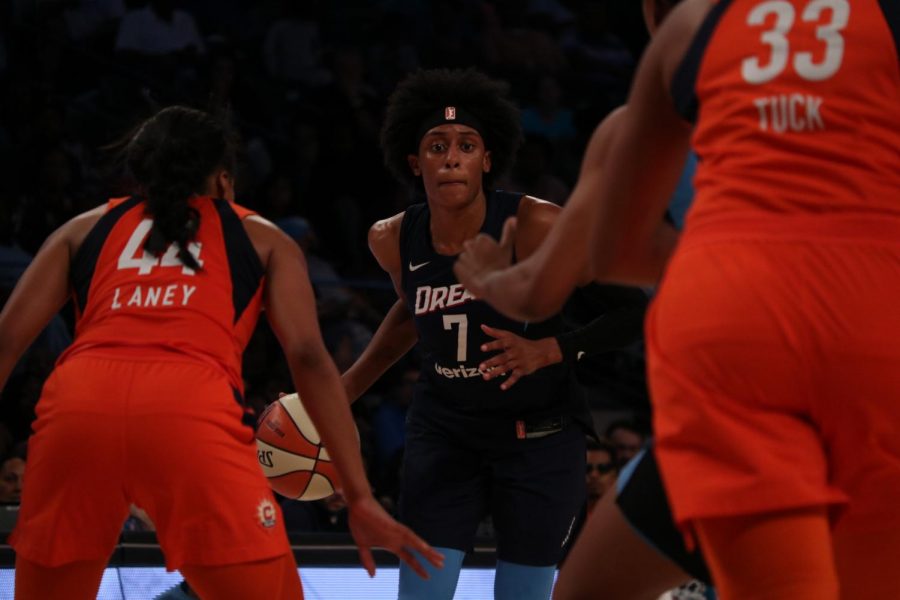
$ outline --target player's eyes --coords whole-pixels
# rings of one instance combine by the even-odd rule
[[[433,152],[443,152],[445,149],[445,145],[442,143],[435,143],[430,145],[430,150]]]
[[[467,142],[465,142],[460,145],[460,148],[465,152],[471,152],[475,150],[475,145],[471,143]]]

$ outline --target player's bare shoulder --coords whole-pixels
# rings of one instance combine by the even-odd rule
[[[242,223],[246,232],[263,265],[268,265],[273,252],[298,254],[302,256],[302,252],[297,244],[275,224],[259,215],[254,214],[243,218]]]
[[[547,235],[558,217],[561,207],[553,203],[531,196],[526,195],[521,199],[516,217],[517,222],[516,239],[516,255],[520,260],[528,257],[536,250]]]
[[[371,252],[384,270],[391,272],[400,270],[400,251],[399,247],[401,226],[405,212],[401,212],[391,217],[377,221],[370,227],[368,234],[368,241]]]
[[[103,204],[93,209],[79,214],[72,218],[64,224],[48,238],[45,244],[56,243],[64,243],[68,245],[71,256],[74,256],[77,252],[84,240],[100,219],[107,211],[107,205]]]

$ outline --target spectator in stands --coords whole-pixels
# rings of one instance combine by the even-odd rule
[[[0,503],[14,504],[18,504],[21,498],[22,484],[25,472],[25,459],[19,456],[13,456],[6,459],[0,468]]]
[[[627,462],[639,452],[643,446],[645,439],[645,435],[643,429],[632,420],[628,419],[617,420],[609,424],[605,432],[605,436],[613,445],[615,452],[615,459],[619,466],[623,465]]]
[[[116,39],[115,45],[116,51],[136,53],[147,56],[168,56],[184,52],[205,53],[205,46],[192,15],[185,11],[177,8],[178,0],[152,0],[145,6],[130,10],[122,17]]]
[[[319,87],[331,81],[332,76],[322,63],[323,52],[317,2],[310,1],[283,0],[281,4],[282,16],[272,22],[267,31],[263,46],[263,54],[267,72],[274,80],[290,85],[299,85],[307,87]]]
[[[599,441],[589,438],[587,442],[587,451],[586,456],[587,460],[586,473],[587,495],[587,509],[589,513],[603,496],[614,487],[617,473],[614,447],[608,441]]]

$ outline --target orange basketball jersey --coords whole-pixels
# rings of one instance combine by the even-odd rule
[[[236,392],[242,392],[241,357],[261,311],[264,269],[241,222],[251,211],[224,200],[205,197],[193,198],[190,205],[200,213],[200,228],[189,249],[201,266],[199,272],[183,265],[177,257],[177,247],[173,243],[162,256],[155,256],[143,249],[153,220],[145,213],[145,204],[137,197],[110,200],[105,213],[87,235],[72,263],[70,276],[77,317],[74,343],[60,358],[59,363],[80,352],[154,359],[185,355],[209,363],[225,372]]]
[[[821,215],[860,217],[900,216],[900,0],[718,0],[711,9],[672,82],[672,95],[681,114],[696,123],[692,145],[700,159],[695,181],[696,195],[688,222],[688,230],[727,218],[731,221],[747,218],[757,223],[759,217]]]

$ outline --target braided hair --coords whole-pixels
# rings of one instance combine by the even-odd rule
[[[424,119],[437,110],[447,106],[461,107],[478,119],[482,126],[481,134],[487,150],[491,152],[492,171],[483,175],[486,185],[509,169],[522,138],[518,107],[509,99],[509,90],[506,83],[493,79],[474,69],[464,69],[441,69],[419,70],[406,77],[397,87],[389,98],[381,134],[381,143],[386,167],[401,181],[412,183],[418,179],[410,172],[407,156],[419,153],[419,129]]]
[[[203,191],[206,180],[216,168],[235,169],[236,138],[226,125],[205,112],[181,106],[171,106],[162,110],[142,123],[124,147],[125,162],[145,197],[146,212],[153,218],[153,226],[144,246],[147,251],[157,256],[164,253],[173,241],[178,247],[178,258],[184,265],[196,270],[201,269],[198,261],[188,250],[189,243],[196,237],[200,223],[200,213],[188,203],[190,197]]]

